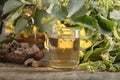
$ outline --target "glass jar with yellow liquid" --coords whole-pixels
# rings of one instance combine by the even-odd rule
[[[78,67],[79,61],[79,40],[80,42],[79,37],[79,30],[73,29],[65,28],[61,30],[63,31],[58,34],[52,33],[53,32],[49,33],[48,34],[49,40],[48,44],[49,42],[48,46],[49,54],[48,52],[49,64],[50,66],[57,69],[71,69],[69,70],[74,69],[76,69]]]

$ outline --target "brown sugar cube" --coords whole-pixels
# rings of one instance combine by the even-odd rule
[[[31,65],[34,60],[33,58],[31,58],[27,59],[24,63],[24,65],[27,65],[25,66],[30,65]]]
[[[5,49],[9,49],[11,47],[11,43],[7,43],[9,44],[5,44],[4,47]]]
[[[26,49],[25,49],[21,52],[25,55],[30,55],[35,53],[33,49],[34,48],[28,48]]]
[[[30,58],[28,59],[23,63],[27,66],[38,67],[42,66],[42,62],[34,60],[33,58]]]
[[[22,55],[22,52],[17,50],[15,50],[14,53],[17,54]]]
[[[36,53],[40,51],[40,50],[37,45],[33,45],[32,48],[34,51],[34,53]]]
[[[7,62],[15,63],[22,64],[24,63],[25,59],[26,58],[17,54],[12,53],[8,53],[4,55],[4,60]]]
[[[21,48],[26,48],[24,49],[29,48],[29,44],[27,43],[20,43]]]
[[[12,52],[8,49],[4,49],[3,48],[2,53],[9,53]]]
[[[23,51],[25,49],[23,48],[17,48],[18,51]]]
[[[43,51],[39,51],[39,52],[34,54],[34,58],[35,60],[39,60],[44,57],[44,52]]]
[[[14,47],[10,47],[10,51],[13,52],[17,49]]]
[[[20,46],[20,45],[17,41],[13,40],[11,44],[12,45],[16,47],[16,48]]]

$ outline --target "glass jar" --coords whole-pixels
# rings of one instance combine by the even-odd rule
[[[80,42],[79,35],[79,30],[74,29],[70,28],[70,29],[67,28],[61,31],[63,32],[59,34],[54,33],[50,32],[52,33],[48,33],[49,40],[48,44],[49,42],[48,47],[49,51],[48,55],[49,61],[49,65],[54,68],[61,69],[71,69],[69,70],[74,69],[76,69],[79,63],[79,40]]]

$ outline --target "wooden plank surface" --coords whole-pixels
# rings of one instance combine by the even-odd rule
[[[46,59],[42,60],[44,61],[44,67],[41,67],[35,68],[23,65],[8,63],[0,63],[0,80],[120,80],[120,72],[98,72],[92,73],[87,71],[83,71],[79,70],[80,69],[70,71],[66,71],[50,68],[48,65],[48,60],[44,60]]]
[[[78,70],[66,71],[57,70],[49,67],[43,67],[35,68],[22,65],[6,63],[0,63],[0,80],[120,80],[120,72],[100,72],[90,73],[92,72]]]

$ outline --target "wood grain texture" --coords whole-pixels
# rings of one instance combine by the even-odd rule
[[[91,73],[87,71],[76,70],[70,71],[66,71],[58,70],[48,67],[43,67],[35,68],[22,65],[13,64],[5,63],[0,63],[0,80],[120,80],[120,72],[99,72]]]

